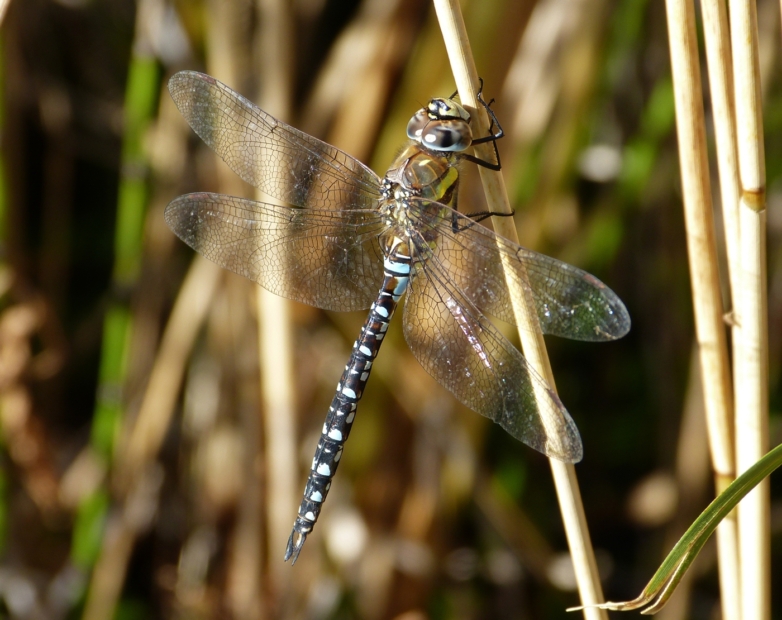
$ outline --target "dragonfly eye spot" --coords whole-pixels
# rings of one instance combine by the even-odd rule
[[[421,109],[409,121],[407,129],[407,137],[414,140],[419,140],[423,131],[430,119],[425,110]]]

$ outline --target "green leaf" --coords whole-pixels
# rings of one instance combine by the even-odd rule
[[[782,443],[767,454],[729,485],[701,514],[674,547],[639,597],[630,601],[620,602],[608,602],[595,606],[602,609],[622,611],[632,610],[648,605],[641,614],[654,614],[665,605],[688,568],[719,524],[736,506],[745,496],[782,464]],[[584,609],[582,606],[567,609],[573,611]]]

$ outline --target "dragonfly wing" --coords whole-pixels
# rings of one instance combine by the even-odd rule
[[[339,149],[304,133],[274,118],[237,93],[210,76],[190,71],[176,73],[169,81],[169,91],[179,110],[196,133],[244,180],[270,196],[297,206],[315,209],[372,209],[379,199],[380,179],[371,169]]]
[[[522,354],[506,339],[462,292],[453,285],[443,267],[436,258],[430,257],[427,261],[414,264],[404,311],[404,332],[407,343],[422,366],[463,404],[497,423],[516,439],[549,456],[567,462],[578,462],[582,456],[582,445],[576,426],[555,393],[528,364]]]
[[[167,206],[164,218],[173,232],[194,249],[216,264],[249,278],[275,294],[320,308],[338,311],[349,311],[368,308],[375,299],[383,278],[383,256],[377,237],[385,228],[377,211],[327,211],[280,206],[213,193],[197,193],[178,197]]]
[[[515,284],[515,288],[534,304],[543,333],[584,341],[604,341],[620,338],[630,330],[630,317],[623,303],[614,292],[594,276],[578,268],[548,256],[525,249],[444,205],[439,205],[439,212],[424,201],[412,198],[408,212],[415,228],[421,230],[431,226],[435,240],[431,251],[456,285],[472,303],[485,313],[515,325],[513,298],[506,279],[506,271]]]

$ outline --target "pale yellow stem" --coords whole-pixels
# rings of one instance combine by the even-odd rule
[[[275,589],[281,590],[293,575],[288,566],[281,561],[296,513],[299,485],[295,417],[295,379],[293,353],[294,338],[290,302],[259,287],[257,291],[261,393],[265,445],[264,456],[266,475],[266,514],[268,522],[268,547],[271,560],[269,566]],[[261,76],[261,106],[282,120],[290,117],[292,84],[292,21],[290,4],[282,0],[258,0],[261,27],[256,52],[256,65]],[[258,192],[256,198],[260,200],[269,200]]]
[[[722,0],[702,0],[701,5],[704,27],[704,34],[715,135],[725,244],[728,261],[731,307],[735,306],[735,301],[739,287],[739,217],[738,208],[740,188],[736,147],[735,113],[733,99],[732,59],[726,6]],[[735,511],[718,526],[717,539],[722,616],[727,620],[741,620],[739,563],[738,556],[738,525]],[[732,432],[734,420],[730,419],[720,426],[724,440],[714,441],[711,437],[714,432],[710,430],[710,442],[715,478],[716,493],[721,492],[735,477],[735,445]],[[737,338],[737,327],[733,324],[733,341]]]
[[[551,459],[550,461],[566,533],[570,547],[582,604],[593,605],[603,602],[603,596],[575,472],[575,466]],[[485,135],[488,130],[488,120],[477,100],[478,77],[461,13],[457,0],[433,0],[462,103],[478,112],[474,118],[476,135]],[[543,338],[533,306],[528,303],[514,303],[514,310],[524,353],[531,367],[555,390],[554,381]],[[499,213],[511,212],[502,174],[479,168],[489,210]],[[518,237],[511,218],[493,218],[494,229],[499,234],[517,243]],[[606,611],[588,606],[584,611],[585,617],[592,619],[607,618]],[[476,146],[476,155],[489,160],[494,156],[491,144]],[[515,302],[526,297],[521,294],[512,296]],[[513,278],[509,278],[509,286],[513,285]]]
[[[757,8],[753,0],[733,0],[729,3],[734,77],[738,156],[741,186],[741,197],[739,205],[740,257],[739,286],[734,300],[736,320],[738,327],[735,345],[736,474],[744,472],[768,450],[768,361],[766,255],[765,167],[759,70]],[[738,507],[742,613],[743,620],[767,620],[770,616],[770,526],[768,481],[764,481],[742,501]]]

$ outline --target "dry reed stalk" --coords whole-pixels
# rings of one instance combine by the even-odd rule
[[[373,0],[362,5],[361,14],[338,41],[333,59],[318,81],[319,88],[308,101],[308,108],[323,118],[323,112],[316,95],[325,94],[323,86],[338,93],[339,99],[334,99],[332,123],[328,141],[362,161],[367,161],[372,154],[375,138],[385,120],[385,116],[376,112],[385,108],[393,91],[393,79],[406,59],[415,29],[410,20],[410,10],[399,0]]]
[[[550,463],[569,545],[585,617],[593,619],[608,617],[606,611],[593,606],[604,600],[575,472],[574,466],[551,458]],[[461,100],[468,107],[479,112],[473,116],[476,135],[485,135],[488,131],[488,116],[480,107],[476,97],[478,77],[460,10],[457,0],[433,0]],[[531,367],[544,379],[551,389],[556,389],[541,330],[531,303],[513,304],[523,351]],[[502,175],[481,167],[480,171],[489,211],[510,214],[511,210]],[[498,234],[517,242],[518,237],[511,218],[493,218],[494,229]],[[489,143],[475,149],[477,156],[491,159],[494,151]],[[509,286],[517,285],[519,294],[511,296],[513,300],[526,299],[523,283],[514,282],[515,278],[508,277]],[[508,275],[512,272],[506,269]]]
[[[234,365],[232,401],[235,405],[235,426],[238,437],[235,451],[225,450],[223,458],[236,463],[232,472],[230,466],[225,470],[223,488],[231,488],[231,480],[237,480],[241,486],[237,489],[235,520],[232,534],[229,542],[230,548],[227,568],[225,597],[234,617],[246,620],[259,620],[265,616],[264,609],[268,607],[261,586],[264,568],[263,541],[265,520],[263,511],[264,501],[262,497],[263,487],[258,456],[261,451],[261,419],[259,408],[258,374],[252,355],[242,356],[243,349],[253,353],[253,341],[248,342],[248,333],[255,329],[254,319],[250,311],[251,292],[255,293],[255,287],[244,278],[231,274],[226,278],[224,311],[215,317],[225,323],[212,329],[212,336],[223,335],[230,356],[238,355],[239,360],[248,359],[248,364],[238,360]]]
[[[556,0],[547,0],[535,3],[526,28],[521,36],[503,86],[502,98],[514,102],[515,113],[505,124],[509,134],[517,144],[526,148],[538,139],[548,126],[553,115],[566,77],[561,70],[562,57],[568,48],[568,43],[583,30],[584,24],[594,16],[602,14],[602,7],[595,7],[599,3],[592,0],[563,3]]]
[[[761,107],[756,4],[750,0],[736,0],[729,3],[732,44],[737,132],[737,147],[741,187],[739,210],[740,247],[739,286],[734,301],[738,326],[735,350],[736,467],[739,475],[759,459],[768,450],[768,350],[767,317],[765,174],[765,161]],[[738,505],[741,599],[742,619],[747,620],[767,620],[770,616],[770,538],[769,487],[766,479]]]
[[[156,507],[161,474],[154,462],[174,413],[187,359],[203,321],[219,275],[218,268],[202,259],[192,265],[180,291],[155,357],[137,416],[123,430],[116,452],[114,486],[119,497],[117,510],[112,513],[103,535],[99,556],[91,575],[84,618],[100,619],[113,616],[117,604],[136,537],[148,527]],[[136,37],[141,42],[150,31],[150,21],[157,15],[155,3],[148,3],[137,11]],[[137,43],[144,50],[146,43]]]
[[[739,241],[738,214],[738,205],[740,189],[736,148],[736,133],[733,97],[732,57],[730,48],[729,27],[725,3],[720,0],[701,0],[701,8],[704,26],[704,39],[709,78],[710,92],[715,131],[716,150],[726,247],[728,259],[729,280],[732,292],[737,289]],[[730,461],[734,460],[731,449]]]
[[[221,270],[212,263],[200,257],[195,257],[181,287],[162,338],[160,347],[152,368],[148,385],[137,417],[124,450],[118,454],[118,478],[122,487],[129,485],[134,476],[149,464],[158,452],[172,418],[185,370],[186,363],[198,333],[204,321],[220,277]]]
[[[10,0],[0,0],[0,25],[1,25],[5,17],[5,15],[10,4]]]
[[[666,0],[668,24],[686,230],[695,320],[707,424],[718,491],[731,481],[734,473],[732,453],[732,390],[720,288],[708,164],[694,6],[689,0]],[[726,599],[734,609],[737,598],[735,567],[735,528],[728,521],[720,528],[721,584],[726,586]],[[722,127],[722,169],[726,175],[722,185],[730,190],[731,138],[729,128]],[[718,77],[712,87],[723,89],[718,92],[721,114],[730,114],[731,107],[725,89],[728,82],[724,73],[715,68]],[[725,43],[712,38],[710,44],[713,49]]]
[[[740,189],[736,148],[736,132],[733,99],[732,59],[730,46],[727,10],[722,0],[702,0],[701,7],[704,26],[704,36],[709,76],[710,94],[715,130],[717,162],[718,166],[723,224],[728,265],[728,275],[730,286],[731,307],[735,306],[735,301],[739,287],[739,236],[738,209]],[[741,619],[739,561],[738,556],[738,525],[735,510],[717,528],[717,540],[722,616],[727,620],[737,620]],[[721,423],[719,437],[710,437],[710,442],[717,495],[735,479],[735,444],[733,440],[733,422],[731,418],[723,423],[731,426],[725,431]],[[732,328],[733,342],[737,337],[737,326],[734,321]]]
[[[666,0],[671,55],[683,196],[697,338],[698,342],[706,412],[712,443],[716,446],[715,457],[724,460],[717,463],[720,469],[727,468],[731,461],[725,457],[730,453],[731,433],[728,422],[731,418],[731,386],[720,289],[709,177],[704,114],[700,77],[694,7],[690,0]]]
[[[261,487],[259,469],[254,466],[256,456],[261,449],[259,422],[253,422],[247,414],[238,416],[246,459],[241,469],[246,492],[239,495],[235,527],[230,545],[231,551],[226,568],[225,604],[235,616],[252,620],[260,617],[265,606],[261,585],[264,562],[262,556],[263,522],[261,515],[263,503],[258,497]],[[207,16],[205,36],[207,72],[230,84],[238,84],[247,72],[249,65],[249,55],[241,44],[247,15],[238,4],[219,0],[209,0],[206,4]],[[247,185],[227,166],[218,164],[218,177],[220,192],[237,196],[247,196]],[[237,289],[249,292],[253,285],[243,279],[230,281],[225,294]],[[241,347],[240,341],[228,329],[223,335],[229,342],[228,347]],[[248,297],[234,294],[232,302],[246,305]],[[245,327],[250,327],[250,322],[244,322]],[[237,315],[244,316],[240,310]]]
[[[582,137],[583,117],[594,93],[603,42],[601,38],[608,17],[604,0],[580,0],[564,3],[558,0],[547,0],[536,5],[527,28],[520,40],[513,63],[503,86],[501,102],[517,102],[505,149],[512,154],[503,158],[506,174],[524,177],[526,168],[534,158],[538,161],[534,193],[528,206],[517,220],[524,246],[535,249],[547,235],[561,240],[572,235],[579,215],[564,205],[571,200],[561,190],[572,173],[573,153]],[[572,213],[572,217],[559,217],[555,214],[563,208]],[[541,142],[542,146],[537,156],[535,144]],[[546,139],[540,140],[545,131]]]
[[[297,491],[299,486],[295,415],[294,336],[290,302],[267,291],[260,286],[255,288],[258,311],[259,363],[260,372],[265,471],[266,502],[268,565],[274,589],[282,592],[292,576],[290,569],[281,561],[297,509]],[[293,59],[291,45],[293,41],[291,7],[284,0],[258,0],[257,6],[260,23],[255,50],[255,66],[261,77],[261,94],[262,107],[281,119],[289,120],[291,109]],[[265,198],[257,192],[256,199]]]
[[[367,136],[375,136],[377,127],[355,129],[355,115],[366,116],[366,108],[373,110],[382,109],[388,99],[390,84],[387,64],[383,58],[393,54],[404,55],[409,46],[398,42],[400,22],[399,16],[401,0],[368,0],[362,2],[354,19],[341,32],[331,47],[318,73],[301,115],[300,129],[315,136],[324,136],[330,126],[334,126],[329,141],[362,161],[366,161],[373,142]],[[363,93],[368,88],[373,99],[364,106],[353,93],[358,90]],[[380,123],[384,117],[374,112],[370,117],[374,125]],[[407,24],[404,33],[410,38],[415,32],[415,28]],[[330,141],[333,135],[342,135],[345,141],[341,143]],[[355,150],[351,140],[357,140],[359,148]],[[377,92],[377,88],[382,85],[382,92]],[[413,13],[407,9],[406,15]]]

